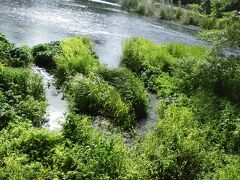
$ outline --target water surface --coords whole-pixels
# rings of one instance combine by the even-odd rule
[[[163,21],[158,21],[147,18],[140,17],[121,11],[117,4],[106,2],[102,0],[93,0],[89,1],[85,0],[80,1],[78,0],[0,0],[0,32],[4,33],[11,41],[19,45],[26,44],[31,45],[63,39],[63,38],[76,35],[89,35],[96,43],[95,49],[101,61],[109,66],[115,67],[119,65],[121,53],[122,45],[125,40],[133,36],[144,37],[152,40],[155,42],[167,43],[172,41],[177,42],[181,42],[190,44],[200,45],[204,43],[198,38],[193,36],[195,32],[194,28],[186,28],[185,26],[177,25],[173,25]]]

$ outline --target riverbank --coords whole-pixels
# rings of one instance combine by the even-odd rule
[[[92,42],[88,37],[77,36],[51,43],[37,45],[31,49],[26,47],[16,47],[1,35],[0,42],[0,82],[0,113],[1,117],[0,138],[2,145],[0,149],[0,178],[23,179],[85,179],[169,179],[199,179],[208,178],[212,179],[227,178],[233,179],[239,177],[239,133],[238,129],[240,88],[239,84],[239,57],[220,57],[203,47],[172,43],[167,45],[157,44],[142,38],[132,38],[124,43],[121,67],[115,68],[109,68],[101,64],[95,54]],[[41,127],[46,121],[46,100],[42,79],[31,71],[32,62],[45,68],[54,76],[56,86],[62,89],[69,104],[69,113],[63,123],[61,131],[50,131]],[[131,147],[126,146],[122,133],[134,134],[135,125],[149,113],[156,113],[150,124],[151,128],[134,141]],[[93,126],[96,119],[107,123],[106,129],[99,129]],[[159,97],[149,106],[147,89]],[[148,107],[153,109],[149,112]]]

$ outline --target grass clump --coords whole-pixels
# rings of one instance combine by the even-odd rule
[[[147,114],[147,106],[149,102],[147,93],[142,82],[136,77],[135,77],[133,73],[127,69],[125,68],[118,68],[114,69],[100,68],[98,72],[99,75],[112,86],[113,86],[120,95],[122,99],[123,99],[128,103],[130,104],[134,111],[135,117],[138,119],[145,117]]]
[[[73,103],[76,112],[83,114],[93,115],[98,116],[102,116],[110,119],[114,125],[119,126],[125,128],[130,128],[133,122],[133,115],[129,112],[131,112],[129,104],[124,102],[121,97],[113,87],[108,84],[108,83],[97,77],[88,78],[80,76],[76,76],[74,80],[70,84],[70,88],[68,92],[70,98]]]
[[[132,38],[125,43],[123,50],[122,60],[122,64],[135,73],[143,80],[145,84],[151,91],[156,92],[159,88],[156,81],[160,77],[162,73],[171,73],[178,59],[191,57],[195,59],[196,58],[200,59],[205,57],[208,52],[205,48],[197,46],[190,46],[182,44],[175,44],[171,43],[167,45],[154,44],[153,42],[139,38]]]
[[[153,68],[160,71],[167,69],[171,63],[173,59],[172,57],[166,50],[162,45],[156,45],[150,41],[140,38],[132,38],[125,43],[123,50],[122,60],[122,64],[133,71],[135,73],[139,75],[146,69],[153,69]]]
[[[173,43],[170,43],[166,45],[166,48],[168,52],[169,53],[175,58],[179,58],[192,57],[200,59],[205,57],[208,53],[208,51],[205,47],[201,46],[189,46],[189,45]]]
[[[58,79],[61,85],[67,78],[72,76],[76,74],[76,73],[80,73],[84,75],[88,75],[90,72],[99,67],[99,63],[96,58],[92,50],[93,46],[90,39],[86,37],[76,37],[72,38],[69,38],[61,41],[60,44],[61,49],[61,53],[54,56],[54,60],[56,64],[56,69],[55,74]]]

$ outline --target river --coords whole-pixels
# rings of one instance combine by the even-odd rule
[[[86,0],[78,1],[80,0],[0,0],[0,32],[5,34],[7,38],[18,45],[27,44],[31,46],[38,44],[62,39],[66,37],[77,35],[89,35],[94,41],[96,43],[95,50],[101,61],[109,66],[114,67],[119,66],[122,45],[125,40],[133,36],[138,36],[147,38],[157,42],[165,43],[172,42],[181,42],[189,44],[200,45],[204,43],[198,38],[193,36],[196,30],[179,25],[173,25],[164,21],[151,20],[150,18],[144,18],[121,11],[119,7],[113,3],[109,3],[99,0],[88,1]]]
[[[182,42],[187,44],[202,45],[205,43],[194,35],[197,31],[192,27],[188,27],[174,24],[163,21],[142,17],[121,11],[117,4],[100,0],[93,0],[89,1],[85,0],[80,1],[78,0],[0,0],[0,32],[6,35],[9,40],[19,45],[27,44],[31,46],[38,44],[62,39],[66,37],[77,35],[86,35],[91,37],[95,43],[95,50],[100,59],[100,61],[110,67],[117,67],[120,63],[121,51],[123,42],[127,39],[134,36],[142,37],[150,39],[156,42],[164,43],[173,42]],[[52,77],[43,69],[33,67],[34,71],[43,77],[46,91],[46,96],[49,105],[47,109],[50,129],[58,129],[57,119],[62,119],[67,111],[67,105],[66,101],[62,99],[62,94],[56,94],[56,90],[52,83]],[[143,126],[147,124],[146,122],[148,119],[151,125],[154,121],[155,108],[150,108],[149,118],[142,122]],[[145,129],[138,129],[139,133]]]

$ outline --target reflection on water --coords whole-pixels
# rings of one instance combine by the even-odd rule
[[[93,38],[94,42],[98,42],[95,47],[96,52],[102,62],[110,66],[116,66],[120,63],[120,59],[122,43],[128,38],[135,36],[145,37],[151,39],[156,42],[166,43],[171,41],[182,42],[189,44],[202,44],[203,42],[199,39],[192,36],[193,30],[180,25],[176,26],[173,26],[162,21],[159,22],[129,14],[121,11],[119,7],[109,3],[102,0],[94,0],[90,1],[84,0],[6,0],[0,0],[0,32],[4,33],[12,41],[20,45],[26,43],[30,45],[35,45],[41,43],[57,40],[70,36],[77,35],[87,35]]]

